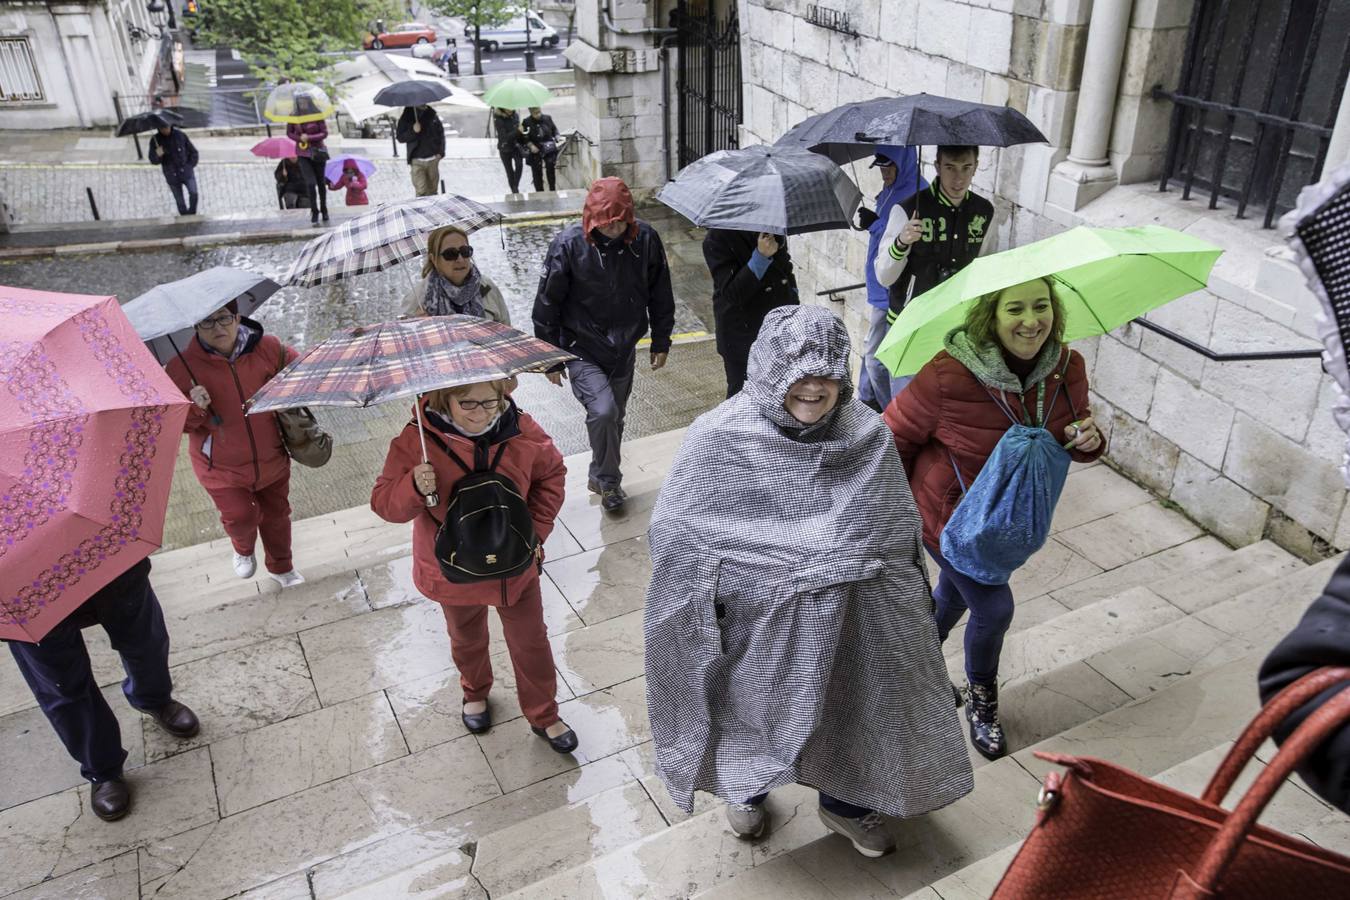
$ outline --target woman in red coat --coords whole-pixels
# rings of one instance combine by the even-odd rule
[[[1048,279],[1035,279],[986,296],[970,308],[965,324],[947,335],[945,349],[919,371],[906,390],[897,395],[884,412],[923,520],[924,544],[942,570],[933,592],[940,639],[944,639],[968,609],[972,617],[965,631],[966,671],[969,684],[968,717],[972,742],[978,751],[992,760],[1008,750],[998,715],[997,696],[998,663],[1004,637],[1013,617],[1014,603],[1009,585],[985,585],[957,571],[940,554],[940,535],[962,495],[961,481],[970,486],[1012,423],[998,400],[1030,424],[1039,424],[1064,441],[1074,461],[1094,461],[1106,447],[1088,407],[1088,385],[1083,357],[1063,344],[1064,318],[1061,304]]]
[[[166,367],[170,378],[194,402],[184,426],[190,438],[190,457],[196,476],[219,510],[223,527],[232,542],[234,571],[241,578],[251,578],[256,570],[255,545],[260,534],[268,573],[285,588],[305,581],[292,563],[289,494],[290,464],[274,412],[245,416],[243,403],[297,356],[296,351],[264,333],[261,324],[240,316],[233,301],[196,325],[195,337]]]
[[[531,729],[559,753],[570,753],[579,746],[575,733],[559,718],[556,700],[556,672],[543,616],[539,566],[530,566],[514,577],[453,584],[443,576],[434,548],[438,522],[444,521],[454,486],[467,470],[484,470],[505,444],[495,470],[509,477],[523,494],[539,544],[539,559],[563,501],[566,469],[561,455],[543,429],[506,396],[501,382],[487,382],[433,391],[420,400],[430,462],[422,462],[422,446],[416,426],[410,423],[391,443],[384,467],[372,491],[371,508],[387,522],[413,522],[413,581],[419,592],[441,604],[450,638],[452,656],[459,670],[464,701],[462,718],[468,731],[481,734],[492,726],[487,700],[493,679],[489,656],[488,607],[496,607],[516,675],[518,700]],[[444,443],[461,463],[453,462],[434,440]],[[440,503],[429,509],[425,499],[435,493]]]

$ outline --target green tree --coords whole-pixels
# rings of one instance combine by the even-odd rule
[[[482,75],[480,34],[483,27],[490,28],[504,24],[521,10],[516,0],[427,0],[424,6],[441,16],[464,19],[467,34],[472,31],[473,43],[474,75]]]
[[[324,73],[331,64],[324,51],[358,48],[371,22],[377,18],[395,19],[403,14],[402,6],[394,0],[209,0],[202,4],[202,26],[199,33],[204,42],[231,47],[239,52],[255,76],[266,83],[274,83],[282,78],[325,82]]]

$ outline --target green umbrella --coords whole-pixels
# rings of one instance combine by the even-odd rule
[[[516,77],[499,82],[488,89],[482,96],[483,102],[492,107],[508,109],[518,109],[541,106],[551,98],[551,91],[544,85],[532,79]]]
[[[1039,277],[1052,277],[1065,311],[1065,341],[1070,341],[1105,333],[1183,295],[1205,287],[1210,271],[1223,249],[1204,241],[1160,225],[1119,228],[1078,227],[1043,240],[977,259],[940,285],[913,299],[896,320],[875,355],[895,375],[913,375],[942,349],[946,335],[964,322],[969,307],[984,295]]]

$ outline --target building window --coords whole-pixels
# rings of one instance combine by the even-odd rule
[[[43,101],[44,97],[40,79],[27,37],[2,37],[0,41],[0,103]]]

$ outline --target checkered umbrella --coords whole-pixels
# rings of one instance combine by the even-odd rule
[[[338,281],[348,277],[378,271],[424,254],[427,234],[438,228],[454,224],[468,232],[501,222],[502,216],[487,206],[459,195],[436,195],[407,201],[385,204],[370,212],[354,218],[308,242],[281,280],[281,284],[309,287]]]
[[[476,317],[458,315],[409,319],[344,330],[309,349],[248,400],[250,414],[304,406],[342,406],[361,407],[446,387],[503,379],[524,372],[542,372],[575,356],[506,325]]]
[[[858,188],[828,158],[800,149],[754,146],[747,148],[714,152],[685,167],[677,178],[658,193],[657,198],[699,226],[784,235],[850,227],[850,221],[862,198]]]
[[[1280,223],[1311,290],[1323,306],[1316,322],[1324,347],[1322,357],[1324,369],[1338,385],[1332,415],[1343,431],[1350,435],[1350,369],[1347,365],[1347,355],[1350,351],[1350,163],[1339,167],[1317,184],[1306,187],[1300,192],[1297,208],[1284,216]],[[1346,443],[1342,459],[1342,473],[1350,487],[1350,441]]]

